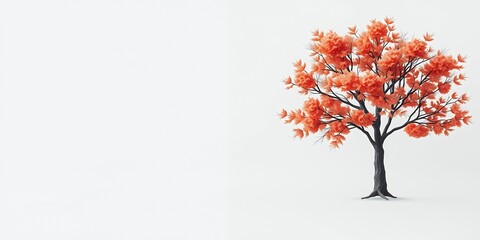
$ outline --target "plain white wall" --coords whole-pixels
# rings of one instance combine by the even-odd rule
[[[31,239],[100,239],[225,239],[227,226],[227,178],[225,109],[226,105],[226,49],[225,20],[225,4],[220,1],[87,0],[80,1],[47,0],[41,1],[0,1],[0,239],[18,240]]]
[[[480,169],[478,143],[479,82],[480,49],[478,45],[480,29],[474,26],[479,20],[476,3],[468,1],[282,1],[247,1],[231,1],[229,8],[229,109],[231,176],[231,215],[230,236],[234,239],[451,239],[479,239],[480,232],[475,230],[480,210],[476,204],[480,199]],[[467,91],[471,96],[471,101],[467,106],[474,118],[472,124],[457,130],[450,137],[434,136],[419,140],[407,137],[402,130],[389,138],[386,144],[386,167],[390,193],[400,196],[397,200],[386,202],[375,200],[360,201],[360,197],[368,195],[373,187],[373,150],[362,134],[353,131],[340,149],[332,150],[327,143],[316,143],[317,138],[311,137],[303,140],[293,139],[292,125],[284,125],[276,115],[282,108],[293,109],[301,107],[303,98],[293,90],[285,90],[282,79],[293,73],[292,63],[300,58],[308,61],[308,45],[313,29],[332,30],[345,34],[349,26],[356,25],[362,30],[371,18],[382,20],[386,16],[395,18],[398,30],[411,36],[421,37],[426,31],[435,35],[434,47],[447,50],[451,54],[464,54],[468,56],[465,71],[468,79],[459,91]]]

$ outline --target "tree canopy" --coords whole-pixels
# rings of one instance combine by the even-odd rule
[[[387,17],[383,21],[371,20],[364,32],[359,32],[356,26],[349,27],[346,35],[340,35],[333,31],[313,31],[310,46],[310,63],[298,59],[294,64],[294,75],[283,80],[287,89],[296,89],[307,98],[301,108],[288,111],[283,109],[279,115],[286,122],[300,126],[294,129],[294,136],[301,138],[320,132],[322,137],[329,141],[332,147],[339,147],[353,128],[364,133],[373,145],[376,141],[383,141],[391,134],[402,129],[410,136],[416,138],[426,137],[431,133],[449,135],[454,129],[470,122],[471,116],[462,107],[469,99],[468,95],[454,92],[452,88],[456,85],[461,85],[466,78],[461,71],[466,58],[460,55],[452,56],[443,51],[435,50],[428,44],[433,40],[433,35],[427,33],[421,38],[407,38],[395,30],[394,21]],[[378,136],[373,136],[372,129],[377,128]],[[392,121],[396,117],[401,121]]]

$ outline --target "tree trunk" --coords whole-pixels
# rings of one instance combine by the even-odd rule
[[[387,200],[389,199],[387,197],[397,198],[396,197],[389,193],[387,189],[386,173],[384,163],[384,151],[383,144],[378,144],[378,143],[374,145],[375,154],[374,157],[374,166],[375,170],[374,177],[374,186],[373,190],[371,194],[367,196],[362,198],[362,199],[371,198],[369,197],[379,196]]]

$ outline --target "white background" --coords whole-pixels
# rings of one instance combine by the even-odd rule
[[[479,20],[474,3],[465,2],[373,1],[159,1],[136,0],[20,1],[0,1],[0,239],[250,239],[479,239],[480,185],[476,120],[479,112],[478,70],[480,50],[476,42],[480,34],[476,24]],[[372,18],[382,19],[386,16],[394,17],[399,30],[413,36],[421,36],[427,31],[435,33],[434,47],[468,55],[465,72],[469,78],[463,88],[473,97],[469,107],[474,117],[472,125],[458,130],[449,137],[431,137],[419,140],[407,138],[401,131],[390,139],[386,146],[386,162],[389,190],[400,198],[389,202],[380,199],[358,200],[372,189],[373,151],[361,134],[352,133],[341,150],[331,150],[326,143],[315,143],[315,137],[299,141],[292,138],[291,126],[283,125],[276,115],[283,107],[292,109],[300,106],[302,98],[293,91],[285,91],[281,80],[292,72],[291,62],[306,57],[310,32],[316,28],[344,32],[347,26],[356,24],[361,28]]]
[[[10,240],[25,239],[59,240],[74,239],[102,240],[143,239],[225,239],[227,228],[227,178],[225,109],[226,105],[225,23],[219,19],[225,19],[225,5],[217,1],[119,1],[115,0],[53,1],[1,1],[0,8],[0,239]]]

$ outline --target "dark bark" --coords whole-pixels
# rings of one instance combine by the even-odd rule
[[[385,197],[389,197],[396,198],[396,197],[389,193],[387,187],[386,174],[384,162],[384,150],[382,145],[378,145],[373,148],[375,149],[374,164],[375,173],[374,174],[374,185],[373,190],[371,194],[367,196],[362,198],[362,199],[371,198],[369,197],[379,196],[383,198],[388,200],[389,199]]]
[[[361,199],[371,198],[369,197],[379,196],[387,200],[389,199],[387,197],[397,198],[389,193],[387,187],[386,174],[384,162],[384,152],[383,143],[385,139],[382,135],[380,131],[381,119],[380,115],[381,109],[376,107],[376,120],[373,125],[374,133],[374,143],[372,143],[375,151],[374,160],[374,167],[375,171],[374,178],[374,186],[373,190],[371,194]]]

